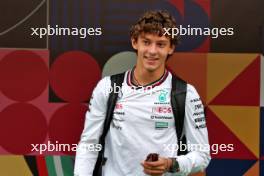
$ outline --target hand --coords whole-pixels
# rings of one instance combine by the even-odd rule
[[[161,176],[165,173],[167,172],[170,167],[171,163],[171,160],[167,158],[161,157],[159,157],[158,161],[154,161],[148,162],[150,161],[145,161],[141,162],[142,167],[143,165],[144,170],[143,170],[145,174],[147,174],[153,176]]]

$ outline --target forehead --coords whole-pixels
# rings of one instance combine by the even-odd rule
[[[168,37],[164,36],[165,35],[160,36],[156,34],[146,33],[141,33],[138,38],[141,39],[145,39],[153,41],[166,42],[170,42],[170,39]]]

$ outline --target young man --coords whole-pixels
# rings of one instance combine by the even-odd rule
[[[170,101],[172,74],[166,69],[165,64],[168,57],[173,53],[178,39],[168,35],[164,35],[164,28],[175,28],[176,24],[174,18],[168,13],[164,11],[150,11],[145,13],[131,29],[131,42],[133,47],[137,52],[137,62],[134,68],[126,72],[122,86],[122,90],[119,94],[110,128],[105,139],[105,148],[104,155],[107,159],[103,167],[103,176],[130,176],[153,175],[159,176],[164,175],[186,175],[204,170],[210,162],[210,152],[208,147],[207,150],[199,150],[202,148],[193,147],[189,150],[188,154],[177,156],[177,151],[175,147],[178,141],[175,128],[174,118]],[[94,90],[90,103],[89,110],[86,114],[86,120],[85,125],[77,151],[76,156],[75,169],[74,174],[80,176],[92,176],[95,165],[98,155],[98,151],[92,151],[84,147],[90,144],[94,145],[98,144],[100,136],[102,132],[107,109],[107,102],[111,85],[110,77],[105,77],[99,82]],[[208,137],[203,108],[200,98],[194,87],[187,83],[185,107],[185,117],[183,130],[187,140],[187,144],[204,145],[208,145]],[[159,156],[157,161],[146,161],[146,157],[151,153],[157,153]],[[200,119],[198,122],[194,119]]]

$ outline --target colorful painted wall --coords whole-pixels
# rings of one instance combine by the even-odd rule
[[[182,36],[174,54],[168,61],[168,67],[175,73],[194,85],[198,90],[206,107],[207,122],[210,144],[234,144],[234,151],[222,151],[212,154],[212,160],[206,171],[196,175],[203,176],[264,176],[264,23],[263,0],[166,0],[149,0],[139,1],[125,0],[121,1],[111,0],[81,0],[77,1],[69,0],[39,0],[33,1],[27,0],[21,1],[0,1],[0,171],[0,175],[17,176],[23,175],[58,176],[73,176],[74,151],[84,124],[84,116],[91,93],[97,82],[104,76],[124,71],[134,65],[136,56],[130,45],[129,28],[144,11],[152,9],[162,9],[171,12],[175,17],[178,23],[185,27],[189,25],[202,28],[213,27],[229,27],[234,28],[234,35],[215,38],[208,36]],[[57,35],[46,35],[41,38],[36,35],[32,35],[32,28],[47,28],[48,24],[50,27],[89,28],[102,28],[102,35],[92,35],[82,38],[76,35],[67,36]],[[41,147],[37,144],[70,144],[70,151],[41,151],[31,150]]]

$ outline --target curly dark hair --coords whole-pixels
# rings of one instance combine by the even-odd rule
[[[138,38],[138,36],[142,33],[147,33],[156,34],[160,36],[162,36],[165,32],[166,31],[162,28],[176,28],[176,21],[171,14],[166,11],[161,10],[158,10],[154,11],[148,11],[143,14],[137,22],[136,24],[132,25],[132,26],[130,30],[130,37],[135,39],[136,41]],[[172,35],[166,35],[168,34],[164,35],[170,39],[170,43],[176,45],[178,44],[178,37],[172,37]]]

